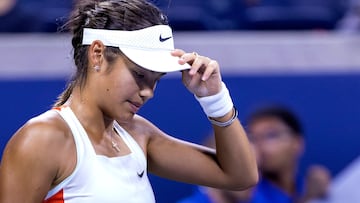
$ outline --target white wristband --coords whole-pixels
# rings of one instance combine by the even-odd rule
[[[233,106],[234,106],[228,90],[225,84],[222,81],[222,86],[220,92],[214,95],[203,97],[197,97],[195,94],[195,98],[197,99],[206,115],[213,118],[221,117],[225,115],[232,110]]]

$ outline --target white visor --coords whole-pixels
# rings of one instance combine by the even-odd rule
[[[183,70],[191,68],[189,64],[180,65],[178,62],[179,58],[172,56],[170,52],[174,49],[174,42],[171,28],[166,25],[155,25],[155,26],[133,31],[112,30],[98,29],[84,28],[82,45],[91,45],[93,41],[98,40],[102,41],[103,44],[107,46],[117,47],[133,62],[146,69],[157,72],[170,72]]]

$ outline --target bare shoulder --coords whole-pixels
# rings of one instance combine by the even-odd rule
[[[24,202],[30,199],[34,199],[34,202],[39,202],[43,200],[49,190],[63,180],[70,174],[76,163],[76,151],[74,142],[71,133],[66,124],[57,112],[53,111],[48,111],[40,115],[31,119],[22,126],[12,137],[7,144],[4,151],[0,166],[0,197],[0,202],[14,202],[13,199],[20,199],[16,202]],[[17,196],[13,196],[13,191],[17,191]]]
[[[11,138],[7,144],[4,153],[4,159],[10,158],[15,159],[21,158],[21,160],[42,160],[51,162],[56,160],[58,154],[62,151],[63,147],[67,143],[72,142],[71,133],[66,124],[62,119],[58,113],[54,111],[48,111],[44,113],[27,121]]]
[[[27,121],[14,135],[11,139],[10,144],[14,142],[18,144],[23,144],[27,146],[29,145],[32,146],[42,145],[46,146],[53,143],[61,144],[61,142],[66,141],[69,137],[70,131],[67,125],[57,112],[53,111],[48,111],[44,113]]]

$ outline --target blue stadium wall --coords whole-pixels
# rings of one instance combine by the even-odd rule
[[[359,140],[360,130],[360,73],[355,71],[335,73],[324,73],[268,74],[244,74],[234,71],[225,71],[223,78],[231,93],[235,104],[239,110],[239,118],[244,122],[248,114],[257,107],[269,103],[283,104],[294,110],[298,115],[304,127],[306,143],[306,150],[301,163],[301,172],[310,164],[317,163],[327,166],[335,176],[354,159],[360,154]],[[19,77],[13,76],[9,79],[4,72],[0,80],[1,102],[0,113],[1,117],[0,122],[1,133],[0,140],[0,154],[13,133],[30,118],[50,109],[56,98],[63,90],[66,84],[66,77]],[[180,78],[169,75],[164,77],[159,83],[155,93],[155,97],[142,108],[139,113],[154,123],[170,135],[190,141],[200,143],[210,131],[210,125],[198,104],[182,84]],[[195,186],[163,179],[152,175],[151,179],[158,203],[170,203],[190,194]],[[337,64],[337,68],[342,70],[348,68],[344,66]],[[312,70],[312,66],[304,68]],[[239,67],[231,67],[235,71]],[[11,61],[7,64],[11,66]]]
[[[224,80],[228,85],[233,97],[234,101],[240,112],[240,119],[244,120],[252,109],[267,102],[274,102],[286,105],[294,109],[302,121],[305,131],[307,148],[302,161],[302,168],[312,163],[319,163],[329,167],[334,176],[359,154],[360,114],[360,75],[332,75],[330,76],[271,76],[250,76],[246,77],[238,76],[225,76]],[[206,118],[191,94],[183,87],[179,78],[169,78],[161,81],[152,100],[140,110],[140,114],[144,116],[153,122],[166,132],[176,137],[195,142],[200,143],[209,131],[210,127]],[[12,134],[25,122],[30,118],[50,108],[57,95],[63,90],[66,80],[57,80],[19,81],[1,81],[0,86],[2,97],[0,113],[1,117],[1,128],[0,147],[1,151]],[[158,202],[163,203],[173,202],[177,199],[190,194],[193,187],[189,185],[174,182],[155,177],[151,177]]]

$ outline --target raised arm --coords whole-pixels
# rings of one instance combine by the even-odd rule
[[[177,50],[172,53],[180,58],[180,63],[188,63],[192,64],[192,68],[187,71],[183,71],[183,82],[190,92],[192,92],[198,100],[212,123],[215,135],[216,147],[216,152],[203,147],[178,140],[165,135],[159,131],[155,133],[150,139],[148,149],[150,170],[158,175],[184,182],[209,186],[236,190],[250,187],[257,183],[258,179],[258,172],[255,157],[244,130],[241,124],[237,118],[237,112],[233,105],[225,84],[222,82],[218,63],[206,57],[200,56],[195,53],[186,53],[181,50]]]

